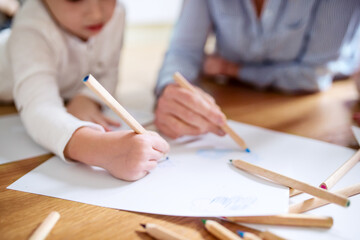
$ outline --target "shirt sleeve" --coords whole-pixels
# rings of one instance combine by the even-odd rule
[[[86,126],[103,131],[102,127],[93,123],[79,120],[67,112],[62,99],[59,93],[59,89],[56,78],[56,63],[54,50],[44,36],[30,29],[18,29],[12,33],[9,47],[10,59],[15,83],[14,92],[14,99],[22,120],[30,136],[39,144],[48,149],[65,160],[63,151],[66,145],[74,133],[78,128]]]
[[[327,90],[331,85],[334,74],[325,64],[322,65],[294,63],[287,64],[261,65],[252,66],[245,65],[239,70],[238,75],[242,81],[255,85],[260,88],[273,87],[288,92],[304,91],[309,92],[313,92]]]
[[[274,62],[274,64],[244,65],[238,74],[239,78],[244,81],[262,87],[266,87],[270,86],[287,91],[307,91],[311,92],[322,91],[330,88],[335,75],[339,74],[350,75],[360,64],[360,8],[360,4],[357,0],[346,4],[336,1],[323,1],[319,3],[318,9],[311,22],[311,28],[309,28],[303,41],[304,46],[299,53],[298,58],[287,62]],[[339,18],[333,18],[335,14]]]
[[[155,91],[157,98],[161,93],[165,86],[173,82],[173,74],[177,71],[181,72],[189,81],[193,81],[198,77],[203,59],[204,53],[204,48],[211,25],[211,19],[206,0],[198,0],[194,1],[185,1],[183,8],[173,32],[172,38],[162,66],[160,70]]]

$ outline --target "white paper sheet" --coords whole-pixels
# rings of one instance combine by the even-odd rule
[[[39,156],[45,154],[49,152],[34,142],[27,133],[22,123],[21,122],[20,118],[16,113],[11,115],[1,116],[0,119],[0,164],[11,162],[33,157]]]
[[[193,138],[184,138],[172,143],[172,149],[169,155],[169,160],[161,162],[158,167],[146,177],[133,183],[126,182],[113,178],[101,169],[88,167],[82,164],[67,164],[54,157],[46,162],[13,184],[9,188],[102,206],[127,210],[159,214],[186,216],[225,216],[275,214],[286,212],[288,207],[288,189],[249,175],[237,170],[230,163],[228,159],[249,154],[242,151],[228,138],[219,138],[212,135],[208,135],[195,142]]]

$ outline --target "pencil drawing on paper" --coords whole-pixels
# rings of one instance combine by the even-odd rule
[[[230,211],[235,211],[244,210],[248,208],[255,203],[256,203],[257,199],[256,197],[252,196],[244,196],[236,195],[234,196],[217,196],[213,198],[211,198],[205,199],[207,198],[193,200],[193,205],[195,209],[200,210],[217,210],[221,211],[225,210]]]

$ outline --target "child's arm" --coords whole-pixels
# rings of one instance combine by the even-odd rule
[[[114,176],[123,180],[132,181],[139,179],[145,176],[148,172],[156,167],[157,163],[169,150],[169,146],[166,141],[162,139],[159,135],[153,132],[148,132],[144,134],[136,134],[132,131],[109,132],[105,133],[88,127],[84,127],[79,129],[73,134],[64,151],[64,155],[69,158],[83,162],[90,165],[99,166],[109,171]]]

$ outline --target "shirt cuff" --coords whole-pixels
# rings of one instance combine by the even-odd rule
[[[102,132],[105,132],[104,128],[100,125],[91,122],[83,121],[77,121],[79,122],[73,125],[72,129],[68,129],[68,131],[62,135],[62,136],[59,140],[59,144],[56,150],[55,149],[55,154],[57,155],[63,160],[67,162],[71,162],[74,160],[67,158],[65,158],[64,153],[65,148],[71,138],[76,130],[82,127],[89,127]]]

